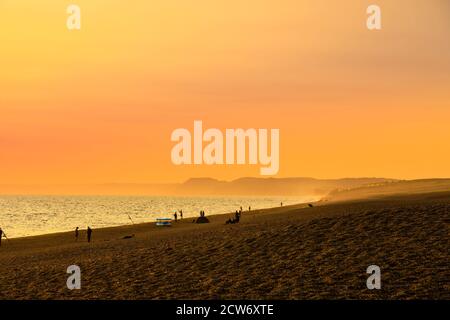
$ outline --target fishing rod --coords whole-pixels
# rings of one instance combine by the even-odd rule
[[[6,237],[4,238],[8,240],[8,243],[10,243],[10,239],[8,238],[4,232],[3,231],[3,236]]]
[[[134,222],[128,213],[127,215],[128,217],[134,226]]]

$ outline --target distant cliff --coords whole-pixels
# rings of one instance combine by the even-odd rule
[[[240,178],[229,182],[216,180],[209,178],[194,178],[189,180],[177,187],[177,193],[182,194],[207,195],[325,195],[334,190],[344,190],[364,186],[384,184],[396,181],[392,179],[376,178],[357,178],[335,179],[327,179],[301,178]]]

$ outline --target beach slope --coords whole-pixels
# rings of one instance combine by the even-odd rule
[[[194,224],[191,219],[185,219],[168,228],[158,228],[152,223],[94,230],[93,243],[86,243],[84,231],[79,242],[75,242],[72,232],[3,241],[0,251],[0,299],[7,299],[417,299],[450,299],[450,272],[448,254],[449,245],[450,191],[434,193],[394,196],[372,199],[327,203],[311,207],[301,205],[243,213],[240,224],[225,225],[226,215],[209,216],[210,224]],[[81,269],[81,290],[67,290],[66,283],[68,276],[66,270],[69,265],[78,265]],[[367,267],[375,264],[381,268],[381,290],[367,290]]]

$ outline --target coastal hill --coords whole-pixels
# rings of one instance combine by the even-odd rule
[[[389,196],[423,194],[427,193],[446,192],[450,191],[450,179],[420,179],[418,180],[409,180],[397,181],[394,183],[387,183],[375,185],[367,185],[345,190],[334,190],[322,199],[325,201],[334,201],[332,202],[363,199],[374,199]]]
[[[50,195],[54,194],[65,195],[168,195],[199,196],[222,195],[254,196],[261,195],[306,196],[323,197],[333,191],[388,184],[393,183],[399,180],[380,178],[355,178],[333,179],[318,179],[305,177],[291,178],[252,178],[248,177],[229,181],[223,181],[211,178],[195,178],[189,179],[183,183],[163,184],[129,183],[107,183],[101,184],[67,185],[0,185],[0,194],[45,194]]]
[[[177,193],[181,194],[198,195],[273,195],[296,196],[324,196],[334,190],[344,190],[356,188],[364,186],[372,186],[395,182],[397,180],[381,178],[355,178],[333,179],[317,179],[306,177],[300,177],[298,178],[240,178],[229,182],[208,178],[193,178],[188,180],[177,188]]]

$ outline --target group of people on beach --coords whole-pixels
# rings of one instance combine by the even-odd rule
[[[183,210],[178,210],[178,213],[176,210],[173,215],[175,223],[176,222],[178,222],[178,217],[180,217],[180,219],[183,219]],[[200,217],[205,217],[205,212],[204,210],[200,210]],[[196,221],[194,218],[194,222]]]
[[[231,218],[226,221],[226,224],[234,224],[239,223],[243,209],[241,205],[239,212],[238,210],[236,210],[234,218]],[[92,234],[93,230],[88,225],[86,234],[88,243],[90,243],[92,238]],[[183,210],[179,210],[174,212],[174,219],[176,223],[178,220],[178,215],[179,213],[180,219],[183,219]],[[2,238],[9,240],[6,235],[4,231],[0,228],[0,247],[2,242]],[[77,242],[79,239],[80,232],[79,231],[79,227],[76,227],[75,232],[75,238]],[[200,213],[200,217],[205,217],[205,211],[201,209]],[[249,213],[251,210],[251,206],[249,206],[248,209]],[[283,203],[281,201],[280,206],[283,206]],[[312,205],[308,205],[311,206],[312,208]]]
[[[87,240],[89,244],[91,242],[92,234],[93,231],[88,225],[87,230]],[[79,227],[76,227],[75,232],[75,238],[77,242],[79,238]]]
[[[87,241],[90,242],[91,242],[92,236],[92,230],[88,225],[87,230]],[[4,238],[8,240],[9,242],[9,240],[4,231],[0,228],[0,247],[2,243],[2,238]],[[79,227],[76,227],[75,232],[75,240],[78,241],[79,237]]]
[[[234,217],[227,220],[226,223],[227,224],[235,224],[240,222],[241,216],[243,212],[243,208],[244,207],[240,206],[240,211],[236,210],[235,215]],[[177,222],[178,220],[178,214],[182,220],[183,216],[183,212],[182,210],[178,210],[178,213],[176,210],[174,213],[174,221]],[[200,217],[205,217],[205,212],[204,210],[200,210]],[[251,210],[251,206],[249,206],[248,209],[249,213]],[[193,222],[197,221],[195,220],[195,218]]]
[[[178,215],[176,211],[174,213],[174,219],[176,223],[178,220]],[[182,210],[178,210],[179,216],[180,214],[180,219],[183,219],[183,212]]]
[[[242,206],[239,211],[237,210],[236,209],[234,218],[231,218],[226,221],[226,224],[234,224],[239,223],[242,213]],[[249,212],[251,210],[250,206],[249,208]]]
[[[226,224],[234,224],[239,223],[243,209],[241,205],[239,212],[238,210],[236,210],[234,218],[231,218],[226,221]],[[92,234],[93,230],[88,225],[86,234],[88,243],[90,243],[92,238]],[[174,212],[174,219],[176,223],[178,220],[178,215],[179,213],[180,219],[183,219],[183,210],[179,210]],[[9,240],[6,235],[4,231],[0,228],[0,247],[2,242],[2,238]],[[78,241],[79,239],[80,232],[79,231],[79,227],[76,227],[75,232],[75,240]],[[205,211],[201,209],[200,213],[200,217],[205,217]],[[249,206],[248,209],[249,213],[251,210],[251,206]],[[283,206],[283,203],[281,201],[280,206]]]
[[[239,223],[241,216],[244,207],[240,206],[240,211],[236,210],[234,218],[231,218],[226,221],[226,224],[232,224]],[[174,213],[174,221],[177,222],[178,220],[178,216],[180,216],[180,219],[183,219],[183,212],[182,210],[178,210],[178,213],[176,210]],[[205,217],[205,212],[206,211],[202,210],[200,212],[200,217]],[[251,210],[251,206],[249,206],[248,209],[249,213]],[[280,206],[283,206],[283,202],[282,203],[281,201]]]

